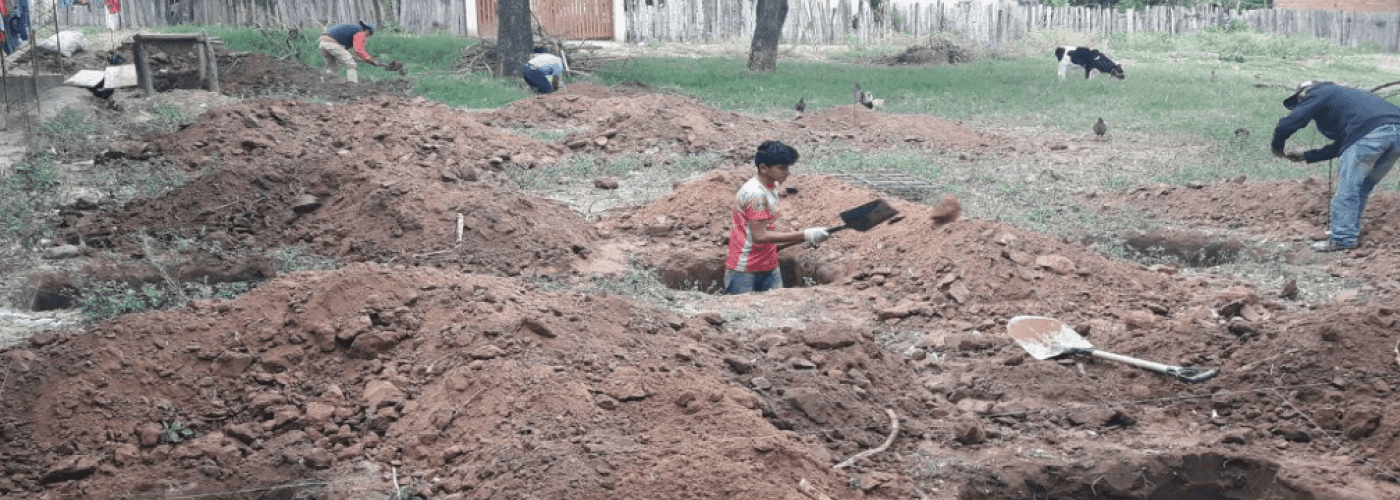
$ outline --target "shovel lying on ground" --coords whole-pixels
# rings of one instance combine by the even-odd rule
[[[1062,321],[1053,318],[1034,316],[1017,316],[1010,320],[1007,327],[1009,335],[1014,339],[1033,357],[1040,361],[1065,355],[1087,355],[1125,363],[1152,371],[1173,376],[1188,382],[1203,382],[1217,375],[1217,370],[1204,368],[1171,366],[1112,353],[1095,349],[1090,343]]]
[[[895,217],[899,212],[889,205],[882,199],[877,199],[860,206],[843,211],[840,215],[843,222],[839,225],[825,228],[829,234],[848,229],[864,232],[878,225]],[[779,244],[778,249],[789,247],[798,243]]]

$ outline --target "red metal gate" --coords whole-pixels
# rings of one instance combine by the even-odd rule
[[[531,0],[531,10],[545,32],[552,37],[573,40],[610,40],[614,38],[613,23],[613,0]],[[498,36],[498,16],[496,0],[477,0],[478,36],[485,38],[493,38]]]

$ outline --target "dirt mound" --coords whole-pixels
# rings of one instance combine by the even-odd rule
[[[792,120],[781,120],[743,115],[724,111],[689,97],[645,92],[629,88],[611,89],[585,83],[567,85],[561,92],[524,100],[481,114],[482,123],[497,127],[542,126],[585,129],[562,138],[559,142],[575,152],[626,153],[678,152],[682,153],[721,152],[737,164],[751,161],[752,152],[762,140],[777,138],[793,145],[839,143],[862,149],[879,149],[898,145],[971,152],[1004,150],[1004,139],[964,128],[961,123],[923,115],[902,115],[877,112],[853,105],[814,111]]]
[[[1109,206],[1127,206],[1139,208],[1192,229],[1214,231],[1224,228],[1243,234],[1257,241],[1276,242],[1286,245],[1282,258],[1296,263],[1321,258],[1306,247],[1309,242],[1325,238],[1331,196],[1326,178],[1311,177],[1297,180],[1249,182],[1242,178],[1218,184],[1177,187],[1166,185],[1145,186],[1128,192],[1101,194],[1095,202]],[[1400,265],[1400,241],[1400,222],[1389,215],[1400,209],[1400,194],[1378,189],[1369,199],[1362,222],[1363,234],[1361,248],[1346,254],[1349,258],[1328,261],[1328,272],[1358,280],[1369,293],[1392,297],[1400,293],[1400,282],[1395,279],[1393,269]]]
[[[926,65],[963,64],[986,58],[986,51],[977,47],[976,42],[969,40],[956,40],[939,37],[931,37],[927,42],[918,44],[908,47],[901,53],[879,60],[880,63],[890,65]]]
[[[1379,471],[1400,452],[1390,444],[1388,344],[1396,342],[1394,309],[1345,305],[1302,316],[1229,280],[1187,278],[1105,258],[1063,241],[989,221],[969,219],[935,228],[930,207],[892,200],[904,218],[866,233],[839,234],[825,245],[792,257],[831,277],[828,286],[730,298],[692,316],[646,307],[605,294],[546,293],[514,280],[417,267],[358,264],[338,271],[289,273],[236,300],[199,302],[188,309],[123,317],[85,332],[47,333],[5,353],[15,372],[9,399],[33,403],[25,413],[6,413],[7,454],[22,466],[2,491],[48,490],[65,497],[118,491],[191,494],[294,484],[318,484],[327,498],[351,498],[404,486],[423,495],[663,498],[793,497],[804,479],[826,494],[898,499],[944,491],[938,498],[1002,499],[1025,492],[1133,496],[1189,491],[1250,491],[1267,500],[1276,485],[1326,498],[1373,498],[1380,485],[1334,486],[1358,480],[1357,464]],[[1035,361],[999,332],[1014,314],[1049,314],[1074,322],[1097,346],[1158,361],[1219,367],[1224,375],[1195,386],[1112,362]],[[624,234],[651,235],[652,256],[716,252],[687,228],[671,232],[627,224],[698,206],[744,177],[737,172],[719,172],[602,227]],[[833,220],[841,208],[869,200],[870,192],[813,175],[784,204],[807,220]],[[776,302],[816,302],[798,327],[731,329],[726,314],[755,301],[770,314],[786,315]],[[893,410],[902,430],[892,449],[860,461],[845,474],[829,467],[885,440],[892,426],[885,410]],[[1198,472],[1187,479],[1172,474],[1185,466]],[[194,434],[170,433],[174,422]]]
[[[315,100],[346,101],[376,94],[407,96],[415,84],[412,79],[402,78],[386,79],[363,79],[356,83],[347,82],[342,73],[335,75],[295,60],[278,58],[255,52],[222,52],[217,54],[220,90],[223,94],[244,98],[285,97]],[[183,64],[177,59],[167,64],[167,71],[157,73],[152,82],[159,90],[204,88],[199,76],[197,64],[186,60]],[[358,70],[363,73],[383,71],[361,63]]]
[[[205,300],[177,310],[124,316],[80,331],[48,331],[1,352],[0,498],[109,498],[207,495],[228,498],[857,498],[902,499],[1109,498],[1368,499],[1398,496],[1394,345],[1400,316],[1390,297],[1298,304],[1238,280],[1115,259],[1071,241],[972,216],[945,225],[934,207],[886,198],[903,216],[866,232],[842,231],[820,247],[782,250],[795,288],[731,297],[677,291],[655,306],[567,283],[579,261],[634,260],[656,266],[676,283],[696,283],[721,271],[733,192],[754,172],[748,156],[760,139],[871,150],[902,144],[988,155],[1015,154],[1020,142],[944,120],[839,106],[786,121],[723,112],[682,96],[572,84],[563,91],[480,114],[383,94],[330,105],[262,99],[214,109],[183,130],[117,148],[129,159],[163,159],[187,166],[197,179],[159,198],[69,214],[61,236],[120,255],[146,257],[127,236],[160,227],[159,237],[208,239],[232,250],[301,245],[351,263],[340,270],[285,273],[232,300]],[[601,155],[719,151],[729,162],[645,205],[614,210],[592,223],[559,204],[505,187],[503,165],[548,171],[578,150]],[[1316,214],[1234,185],[1102,195],[1095,203],[1132,203],[1220,224],[1227,218],[1274,232],[1271,219],[1307,220]],[[1165,363],[1219,368],[1221,375],[1197,385],[1093,356],[1037,361],[1004,334],[1006,321],[1020,314],[1064,319],[1099,349]],[[803,174],[798,166],[783,202],[783,224],[795,228],[838,224],[840,212],[883,195],[827,176]],[[1335,263],[1338,269],[1363,268],[1395,254],[1387,243]],[[582,130],[551,143],[512,133],[524,127]],[[832,466],[886,443],[891,446],[838,470]]]
[[[73,214],[62,237],[98,248],[131,249],[132,242],[117,237],[156,227],[219,240],[229,249],[306,245],[320,254],[348,261],[397,262],[418,265],[453,265],[469,271],[510,274],[555,272],[581,256],[590,238],[579,216],[559,204],[500,187],[498,176],[502,164],[547,165],[555,162],[556,147],[481,125],[468,115],[421,99],[374,97],[339,105],[306,104],[288,100],[251,101],[216,109],[188,128],[128,147],[127,155],[136,158],[158,156],[201,173],[200,177],[161,197],[136,201],[115,211]]]
[[[1170,267],[1151,268],[1112,259],[1069,242],[990,221],[970,219],[939,227],[933,208],[890,199],[904,217],[865,233],[841,233],[819,248],[784,250],[794,275],[839,288],[842,300],[822,301],[821,313],[844,325],[869,325],[864,338],[879,339],[889,351],[911,355],[912,375],[930,394],[909,393],[911,382],[882,379],[866,385],[861,377],[897,377],[898,369],[870,368],[867,359],[854,379],[846,372],[849,362],[827,358],[815,362],[788,351],[754,352],[770,361],[754,371],[768,383],[787,381],[794,367],[815,366],[817,372],[860,386],[872,400],[898,406],[912,396],[909,409],[928,442],[918,449],[934,449],[939,438],[985,433],[995,439],[1021,433],[1055,435],[1082,425],[1102,425],[1144,439],[1190,414],[1211,416],[1204,420],[1224,434],[1190,439],[1207,450],[1224,445],[1233,453],[1249,453],[1240,444],[1271,446],[1280,442],[1313,443],[1311,452],[1324,452],[1342,438],[1375,451],[1342,461],[1383,465],[1395,455],[1377,435],[1393,380],[1395,325],[1400,316],[1394,307],[1340,303],[1310,313],[1293,309],[1287,302],[1229,279],[1180,276]],[[615,230],[645,234],[668,252],[648,256],[659,268],[690,273],[674,282],[720,274],[728,228],[726,202],[749,173],[734,169],[683,185],[650,205],[617,217]],[[1096,345],[1116,352],[1172,364],[1218,367],[1229,377],[1193,388],[1143,371],[1104,364],[1073,371],[1080,363],[1028,361],[1023,350],[1001,334],[1006,318],[1023,314],[1054,316],[1075,325]],[[789,183],[802,188],[782,200],[791,228],[835,223],[840,212],[878,195],[823,176],[796,176]],[[879,407],[845,401],[840,388],[813,389],[843,403],[819,416],[801,412],[801,400],[785,400],[775,411],[785,425],[802,432],[822,433],[826,422],[881,422]],[[1309,379],[1326,378],[1323,367],[1348,365],[1374,368],[1351,371],[1329,389],[1306,387]],[[827,441],[834,456],[878,442],[878,432]],[[998,426],[960,421],[963,410],[997,416]],[[1313,405],[1330,398],[1345,398],[1350,409],[1339,413]],[[1287,373],[1277,372],[1280,357],[1302,356],[1314,361],[1291,363]],[[1330,414],[1327,424],[1294,420],[1318,411]],[[940,407],[922,421],[918,407],[941,403],[957,408]],[[1126,401],[1160,399],[1171,403],[1138,405]],[[1269,387],[1299,387],[1285,397]],[[1280,396],[1294,411],[1277,412]],[[1052,491],[1070,491],[1079,485],[1048,487]],[[1323,317],[1347,318],[1329,326]],[[923,358],[926,348],[942,354]]]
[[[202,302],[187,310],[129,316],[83,333],[41,335],[26,348],[5,352],[12,373],[7,400],[39,402],[22,413],[6,412],[4,453],[13,473],[0,481],[0,493],[43,488],[58,496],[183,495],[300,483],[323,498],[357,498],[393,490],[391,464],[398,483],[428,499],[455,492],[478,499],[493,496],[569,498],[786,497],[805,479],[823,490],[839,490],[841,478],[818,457],[761,418],[761,398],[728,382],[721,350],[700,340],[729,345],[714,323],[641,307],[606,295],[573,296],[539,293],[515,281],[427,269],[357,265],[339,271],[288,275],[232,302]],[[705,469],[703,476],[679,472]]]

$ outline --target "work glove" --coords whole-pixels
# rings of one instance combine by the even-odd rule
[[[1295,150],[1286,152],[1282,150],[1273,150],[1273,155],[1278,158],[1285,159],[1294,162],[1302,162],[1306,161],[1304,153],[1301,149],[1295,149]]]
[[[1298,163],[1306,162],[1306,157],[1303,150],[1299,149],[1285,153],[1283,157],[1293,162],[1300,162]]]
[[[812,246],[818,246],[823,242],[830,238],[830,233],[826,228],[820,227],[811,227],[813,228],[808,228],[803,231],[805,241]]]

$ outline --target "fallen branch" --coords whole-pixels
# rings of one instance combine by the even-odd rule
[[[858,460],[875,454],[884,451],[889,448],[899,431],[899,422],[895,413],[892,409],[885,409],[891,420],[891,432],[883,444],[876,448],[859,453],[847,460],[833,467],[839,469],[848,467],[852,465]]]
[[[1387,83],[1383,84],[1371,89],[1371,92],[1375,93],[1381,90],[1391,86],[1400,85],[1400,81],[1394,81]]]

